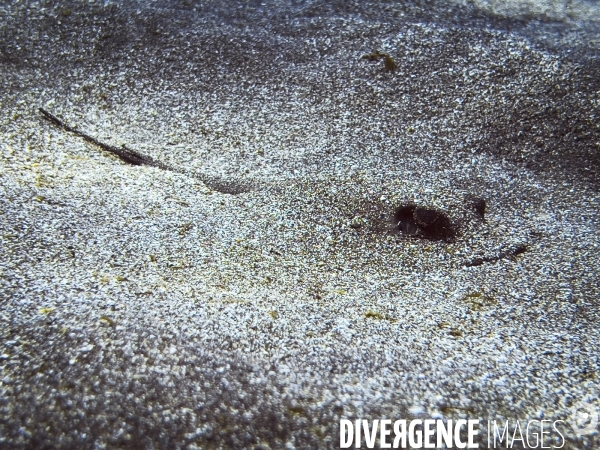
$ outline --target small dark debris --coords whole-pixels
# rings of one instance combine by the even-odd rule
[[[100,317],[100,321],[108,325],[113,327],[116,326],[116,323],[111,317],[104,315]]]
[[[442,211],[435,209],[422,207],[409,203],[396,209],[394,216],[394,223],[397,229],[405,234],[418,236],[432,240],[451,240],[456,234],[456,229],[450,218]]]
[[[384,316],[380,313],[372,311],[369,311],[365,313],[365,318],[370,318],[380,320],[384,320],[385,318],[385,316]]]
[[[183,236],[187,234],[191,229],[193,227],[193,223],[191,222],[183,224],[179,228],[179,234]]]
[[[374,51],[373,53],[369,54],[363,55],[362,59],[365,59],[371,61],[375,61],[379,60],[380,56],[380,55],[379,51]]]
[[[395,61],[391,56],[386,54],[387,55],[384,55],[385,60],[384,62],[386,71],[391,72],[397,69],[397,64]]]
[[[486,262],[498,261],[496,260],[498,259],[490,258],[484,258],[478,257],[470,261],[465,264],[465,267],[474,267],[482,265]]]
[[[377,61],[383,58],[384,60],[384,66],[386,71],[391,72],[397,69],[397,64],[391,55],[386,53],[376,50],[369,54],[365,55],[361,58],[370,61]]]

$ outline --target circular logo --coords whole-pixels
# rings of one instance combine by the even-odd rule
[[[592,433],[595,431],[598,424],[598,411],[594,406],[582,401],[581,401],[573,406],[573,413],[570,420],[570,423],[576,435],[581,436],[587,435]]]

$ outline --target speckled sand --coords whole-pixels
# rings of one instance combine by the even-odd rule
[[[225,10],[216,2],[8,1],[0,7],[0,448],[297,448],[338,448],[340,418],[505,418],[567,420],[578,400],[599,406],[599,178],[600,121],[599,8],[590,2],[574,1],[562,9],[531,1],[458,3],[426,2],[232,2]],[[396,207],[406,202],[443,209],[460,228],[453,242],[425,240],[400,234],[390,221]],[[150,167],[131,166],[43,120],[39,106],[109,145],[124,145],[190,173],[186,175]],[[390,54],[399,66],[395,72],[360,57],[377,50]],[[567,425],[567,448],[593,448],[597,434],[578,439]],[[488,201],[484,221],[469,206],[475,196]],[[515,257],[498,257],[522,244],[528,251]],[[234,195],[224,193],[242,185],[253,189]],[[467,268],[476,258],[494,260]],[[205,184],[193,174],[219,181]]]

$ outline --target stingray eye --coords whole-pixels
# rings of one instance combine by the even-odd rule
[[[413,204],[408,204],[398,208],[395,212],[394,217],[394,224],[398,230],[405,234],[412,235],[416,234],[418,232],[418,228],[414,218],[414,213],[417,207]]]
[[[453,238],[456,233],[456,228],[447,214],[440,210],[427,208],[418,207],[415,211],[414,215],[417,224],[425,238],[433,240],[447,240]]]
[[[402,206],[396,209],[394,215],[394,222],[396,229],[404,234],[411,235],[419,234],[420,237],[432,240],[448,240],[453,238],[456,234],[456,227],[447,214],[442,211],[437,209],[421,207],[411,203]]]
[[[419,227],[426,229],[426,228],[431,227],[439,220],[441,216],[440,212],[432,209],[422,208],[418,207],[414,213],[414,217]]]
[[[408,220],[403,221],[398,224],[399,227],[402,232],[409,235],[413,235],[417,234],[418,230],[418,228],[414,220],[410,219],[406,219]]]

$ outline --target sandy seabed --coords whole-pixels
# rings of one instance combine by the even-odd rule
[[[4,448],[256,448],[339,448],[340,419],[470,419],[571,420],[578,401],[599,408],[599,232],[600,81],[598,7],[589,2],[390,2],[252,1],[220,6],[220,2],[50,1],[6,1],[0,9],[0,446]],[[112,148],[128,147],[166,165],[162,167],[130,164],[44,119],[40,107]],[[581,437],[565,422],[565,449],[597,449],[598,431]],[[429,233],[444,219],[443,233]]]

